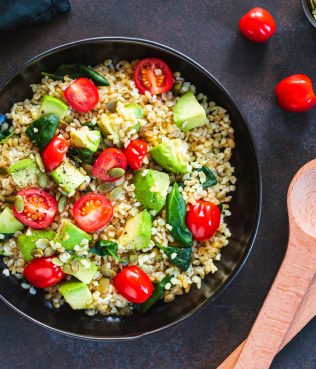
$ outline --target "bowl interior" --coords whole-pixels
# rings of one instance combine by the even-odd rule
[[[316,20],[313,16],[310,9],[308,4],[308,0],[301,0],[304,13],[305,13],[305,15],[311,24],[316,28]]]
[[[130,60],[147,57],[156,57],[164,59],[174,71],[181,71],[182,75],[196,86],[198,91],[206,94],[208,98],[227,109],[230,115],[236,136],[236,145],[233,156],[237,179],[237,190],[234,194],[231,204],[232,217],[226,218],[232,233],[228,247],[222,249],[222,259],[217,263],[218,271],[204,280],[200,290],[193,288],[189,294],[177,297],[173,303],[159,303],[145,315],[135,314],[129,318],[122,319],[110,317],[106,318],[98,315],[90,318],[81,312],[73,311],[64,305],[60,310],[50,308],[49,303],[44,300],[41,293],[33,296],[21,288],[19,282],[13,277],[5,277],[0,272],[0,294],[4,300],[21,313],[41,324],[62,332],[74,335],[91,338],[106,338],[119,339],[138,336],[160,329],[184,318],[206,302],[212,300],[216,295],[236,273],[241,266],[250,250],[257,228],[260,214],[261,198],[259,171],[254,145],[246,123],[244,119],[230,97],[217,81],[204,70],[188,58],[165,47],[154,43],[129,39],[103,39],[83,41],[55,49],[42,55],[28,63],[8,82],[4,86],[0,93],[0,112],[7,112],[13,103],[31,96],[30,84],[40,81],[40,72],[53,70],[62,63],[80,62],[91,65],[97,64],[108,58],[112,59],[116,62],[123,59]]]

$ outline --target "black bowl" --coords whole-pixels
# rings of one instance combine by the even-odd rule
[[[59,310],[53,309],[44,299],[41,292],[33,296],[21,288],[19,281],[13,277],[6,277],[0,272],[0,291],[1,299],[19,313],[42,326],[67,335],[91,339],[123,339],[134,338],[160,330],[181,321],[212,301],[237,274],[250,252],[258,228],[261,206],[261,187],[260,172],[253,140],[246,121],[228,93],[216,79],[202,67],[189,58],[170,48],[149,41],[127,38],[112,37],[89,39],[71,43],[55,48],[36,57],[21,67],[0,89],[0,111],[7,112],[13,103],[31,96],[30,84],[41,81],[40,72],[53,70],[62,63],[79,62],[94,65],[110,57],[116,62],[123,59],[130,60],[147,57],[157,57],[165,60],[174,71],[179,70],[185,78],[195,84],[198,91],[205,93],[208,97],[227,109],[231,117],[236,135],[236,146],[233,156],[238,181],[231,205],[232,217],[226,218],[232,234],[228,247],[223,248],[222,260],[217,263],[218,271],[204,280],[201,289],[193,288],[190,293],[178,297],[171,303],[160,302],[145,315],[135,314],[131,317],[122,319],[110,317],[106,318],[99,315],[90,317],[79,311],[74,311],[65,305]]]
[[[308,5],[308,0],[301,0],[302,6],[304,12],[306,17],[312,25],[316,28],[316,19],[314,18]]]

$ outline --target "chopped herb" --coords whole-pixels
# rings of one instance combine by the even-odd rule
[[[73,161],[79,165],[84,164],[92,164],[95,162],[94,153],[88,149],[80,148],[69,148],[68,152],[67,153],[68,157],[72,159]]]
[[[115,241],[103,240],[98,240],[90,251],[92,253],[101,256],[111,256],[115,258],[116,260],[120,261],[124,261],[124,259],[122,259],[117,255],[118,245]]]
[[[216,184],[217,184],[217,179],[213,172],[209,167],[205,166],[204,166],[196,171],[201,171],[205,174],[206,178],[206,181],[202,184],[202,188],[205,189],[210,187]]]
[[[59,117],[55,114],[45,114],[39,118],[29,125],[25,132],[31,141],[42,150],[46,149],[45,148],[52,139],[53,138],[58,127],[59,121]]]
[[[185,271],[189,268],[191,260],[191,247],[186,247],[186,248],[174,246],[168,246],[168,247],[157,244],[156,246],[164,252],[168,257],[172,263],[180,269],[184,271]]]

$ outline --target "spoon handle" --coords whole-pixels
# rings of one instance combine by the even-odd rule
[[[304,242],[312,242],[310,238],[300,234],[300,240],[296,240],[290,239],[285,258],[256,320],[247,340],[233,369],[265,369],[269,368],[272,361],[279,349],[286,333],[314,275],[315,267],[315,256],[310,245]]]

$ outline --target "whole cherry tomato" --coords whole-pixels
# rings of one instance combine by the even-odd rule
[[[46,288],[54,285],[62,280],[65,276],[60,266],[58,266],[52,262],[52,257],[44,257],[40,258],[31,260],[29,264],[24,268],[23,274],[26,279],[35,287],[42,288]]]
[[[287,111],[294,112],[303,112],[309,110],[315,106],[316,102],[316,97],[313,88],[311,79],[305,75],[301,74],[295,74],[284,79],[279,82],[276,87],[275,91],[280,107]]]
[[[89,111],[93,109],[98,102],[99,98],[98,90],[92,81],[87,78],[77,78],[71,85],[66,88],[64,92],[64,96],[69,105],[73,108],[79,112],[84,113]]]
[[[148,147],[147,143],[141,140],[135,139],[137,140],[132,140],[126,149],[125,149],[124,153],[127,159],[128,164],[131,169],[136,170],[140,169],[142,165],[143,160],[145,157],[148,151]]]
[[[242,17],[240,18],[239,23],[239,27],[242,34],[248,39],[254,42],[261,43],[265,42],[272,37],[276,30],[276,25],[274,19],[270,13],[266,10],[259,7],[257,7],[252,9]]]
[[[119,177],[114,177],[110,175],[109,170],[115,168],[120,168],[126,170],[127,166],[127,160],[125,154],[120,150],[116,148],[107,148],[101,153],[95,162],[92,168],[93,175],[102,181],[108,182],[112,182],[116,181]]]
[[[121,272],[117,274],[113,281],[114,286],[120,294],[124,297],[129,301],[135,303],[142,303],[146,301],[152,295],[154,288],[152,282],[148,276],[143,270],[136,266],[128,266],[123,268]]]
[[[42,154],[42,158],[45,166],[48,171],[51,171],[57,168],[61,163],[66,155],[67,152],[69,147],[69,141],[68,141],[62,136],[55,136],[49,143],[46,147]]]
[[[191,205],[187,214],[186,220],[188,227],[192,233],[194,240],[201,241],[205,241],[210,239],[214,234],[217,230],[220,224],[220,219],[221,213],[217,205],[213,204],[212,202],[208,202],[199,200],[196,205]]]

